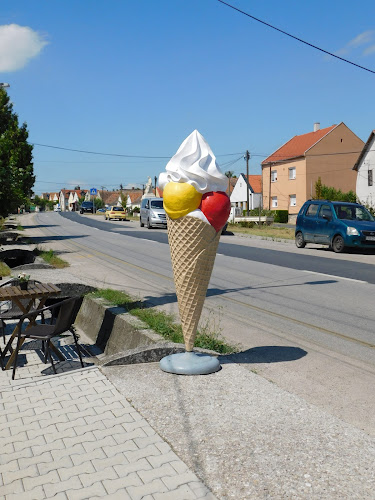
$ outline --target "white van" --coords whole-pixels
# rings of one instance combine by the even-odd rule
[[[163,205],[163,198],[151,197],[153,198],[146,198],[142,199],[141,203],[140,214],[140,226],[143,227],[146,225],[148,229],[155,227],[162,227],[167,228],[167,223],[166,214]]]

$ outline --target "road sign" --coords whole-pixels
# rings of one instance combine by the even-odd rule
[[[90,191],[90,195],[94,196],[97,195],[97,189],[95,188],[91,188]]]

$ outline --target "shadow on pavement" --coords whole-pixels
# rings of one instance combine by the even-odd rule
[[[87,237],[88,235],[74,235],[69,236],[43,236],[37,237],[33,236],[29,238],[34,244],[47,242],[52,241],[58,241],[70,239],[78,239],[83,237]]]
[[[317,280],[313,281],[307,281],[302,283],[282,284],[271,284],[264,286],[250,286],[234,288],[223,289],[215,288],[211,288],[207,290],[206,297],[209,297],[227,294],[237,292],[242,292],[248,290],[270,289],[274,288],[285,287],[292,287],[306,285],[319,285],[337,283],[338,280]],[[145,302],[151,306],[159,306],[167,304],[176,302],[177,298],[175,293],[167,293],[162,296],[156,297],[149,296],[145,297]],[[274,281],[271,283],[275,283]]]
[[[236,363],[247,363],[251,364],[262,363],[274,363],[298,360],[307,355],[307,351],[297,347],[277,346],[263,346],[249,349],[241,352],[228,355],[219,356],[218,359],[221,364]]]
[[[39,225],[25,225],[22,227],[26,230],[27,229],[41,228],[52,227],[57,227],[57,225],[55,224],[44,224]]]

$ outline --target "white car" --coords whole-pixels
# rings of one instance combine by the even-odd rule
[[[55,205],[54,207],[54,211],[57,212],[61,212],[61,208],[60,205]]]

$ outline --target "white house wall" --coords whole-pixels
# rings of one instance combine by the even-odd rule
[[[375,142],[375,138],[374,136],[367,149],[367,150],[362,159],[357,172],[356,190],[356,194],[362,204],[367,204],[375,208]],[[372,169],[373,182],[373,186],[368,186],[368,171]]]
[[[244,209],[246,208],[247,196],[247,187],[248,185],[244,177],[240,175],[232,192],[230,197],[231,205],[234,206],[239,206]],[[257,208],[261,205],[261,193],[251,193],[251,190],[249,190],[249,210]]]

